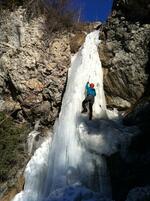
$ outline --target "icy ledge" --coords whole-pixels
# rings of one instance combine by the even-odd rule
[[[42,201],[82,201],[111,201],[111,199],[105,197],[101,194],[100,193],[96,193],[87,188],[84,187],[77,183],[78,184],[75,184],[66,188],[63,188],[59,189],[52,193],[51,192],[50,196],[46,199]]]

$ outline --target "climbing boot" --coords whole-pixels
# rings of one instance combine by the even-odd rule
[[[83,109],[81,113],[86,113],[88,110],[87,109]]]

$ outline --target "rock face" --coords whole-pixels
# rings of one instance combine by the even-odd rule
[[[105,27],[105,29],[107,36],[107,41],[102,38],[102,43],[99,48],[100,50],[100,55],[102,62],[103,67],[107,69],[107,73],[105,73],[104,80],[105,93],[106,93],[108,105],[117,107],[121,109],[125,109],[129,107],[142,97],[148,85],[148,79],[149,75],[148,72],[149,58],[150,28],[150,24],[141,22],[141,21],[134,22],[130,20],[126,17],[124,13],[121,9],[119,1],[118,2],[119,6],[117,8],[118,10],[113,11],[112,17],[108,21]]]
[[[150,147],[149,149],[150,135],[149,136],[150,129],[149,125],[150,119],[150,104],[149,99],[144,99],[139,102],[136,106],[124,119],[124,124],[127,126],[133,126],[133,125],[138,127],[140,131],[138,135],[133,137],[130,145],[128,148],[127,154],[125,157],[121,157],[120,153],[117,153],[108,158],[108,166],[110,170],[111,179],[112,185],[113,199],[116,200],[122,201],[126,199],[129,200],[140,200],[142,201],[150,199],[150,193],[149,188],[145,187],[150,185],[150,171],[149,173],[150,165]],[[138,187],[144,187],[142,188],[136,188]],[[128,193],[128,198],[127,196]]]
[[[72,32],[70,39],[70,43],[71,53],[76,53],[83,44],[85,40],[87,33],[89,33],[93,31],[94,30],[98,29],[102,24],[101,22],[97,21],[98,22],[88,23],[79,23],[75,25],[75,29]]]
[[[83,31],[82,33],[78,33],[75,35],[71,37],[70,43],[71,51],[72,53],[76,53],[83,44],[85,40],[86,35]]]
[[[12,188],[11,189],[7,195],[6,196],[2,196],[4,197],[0,200],[3,201],[9,201],[13,199],[16,194],[20,192],[23,188],[25,181],[25,180],[23,176],[19,176],[21,177],[18,177],[16,186]]]
[[[121,12],[125,14],[128,19],[132,21],[137,21],[148,22],[149,24],[150,7],[150,1],[148,0],[143,1],[141,0],[115,0],[114,3],[114,9],[119,10],[121,9]]]
[[[64,89],[66,78],[66,74],[70,61],[69,34],[65,31],[55,33],[55,34],[46,29],[46,20],[44,16],[39,17],[30,21],[24,20],[24,14],[25,10],[19,9],[14,12],[3,11],[1,15],[0,42],[0,93],[3,97],[4,101],[9,100],[13,97],[13,101],[18,105],[18,109],[16,113],[16,117],[21,116],[20,119],[28,119],[34,122],[36,118],[36,113],[38,110],[38,119],[41,115],[41,120],[46,122],[53,123],[57,115],[61,102],[61,96]],[[45,113],[40,109],[44,107]]]
[[[42,130],[52,126],[58,114],[61,104],[62,95],[65,89],[66,76],[70,62],[71,54],[69,40],[69,32],[65,30],[53,33],[46,27],[46,19],[43,15],[28,21],[25,17],[25,9],[19,8],[12,12],[3,9],[0,14],[0,69],[0,112],[3,111],[12,116],[18,122],[29,121],[33,126],[37,120],[40,120],[39,134],[35,140],[37,146],[33,149],[38,148],[46,133]],[[17,183],[16,174],[12,174],[14,175],[3,184],[0,177],[0,199],[5,200],[11,200],[14,195],[20,191],[22,187],[15,186],[15,183]],[[23,165],[25,165],[29,156],[27,156]],[[23,170],[19,170],[17,171],[23,172]]]
[[[123,158],[119,152],[114,154],[110,157],[108,157],[108,166],[110,171],[113,199],[117,201],[130,200],[149,200],[150,198],[149,194],[150,176],[149,172],[150,166],[150,151],[149,146],[150,138],[149,134],[150,130],[149,124],[150,118],[150,104],[149,75],[150,51],[149,47],[150,41],[149,34],[150,36],[150,26],[148,18],[149,8],[149,1],[131,0],[126,1],[122,0],[114,1],[114,10],[111,17],[106,24],[105,28],[107,35],[107,40],[102,39],[102,44],[100,47],[100,55],[104,69],[104,83],[108,106],[115,106],[122,110],[130,108],[130,112],[125,116],[123,121],[126,126],[137,126],[140,131],[138,135],[133,138],[126,154]]]

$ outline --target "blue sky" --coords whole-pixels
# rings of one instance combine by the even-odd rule
[[[96,21],[102,21],[102,22],[106,21],[107,18],[110,13],[111,13],[112,3],[113,0],[73,0],[74,7],[79,8],[81,8],[81,21],[91,21],[89,22]]]

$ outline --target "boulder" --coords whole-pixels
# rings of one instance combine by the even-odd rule
[[[25,83],[28,88],[33,90],[39,92],[43,90],[44,86],[40,81],[35,78],[31,79],[30,79],[25,82],[27,83]]]
[[[21,107],[19,103],[11,99],[12,100],[7,100],[3,101],[2,105],[1,106],[0,111],[5,111],[5,112],[10,114],[16,111],[22,110],[21,109]]]

